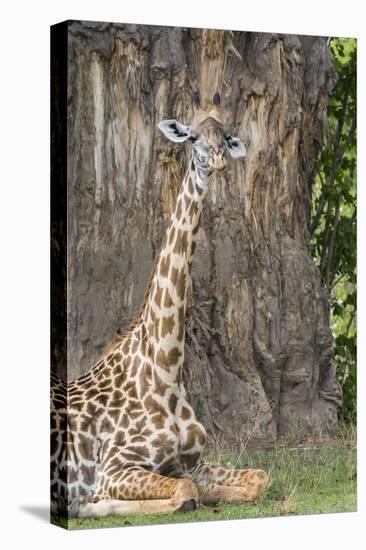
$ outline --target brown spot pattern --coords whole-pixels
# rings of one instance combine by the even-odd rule
[[[165,257],[163,257],[161,258],[160,267],[160,272],[161,276],[166,277],[168,276],[170,264],[170,259],[169,255]]]
[[[114,380],[114,385],[116,388],[120,388],[125,381],[126,379],[126,371],[123,371],[116,375],[116,376]]]
[[[106,389],[111,389],[111,380],[109,379],[105,379],[107,380],[103,380],[98,384],[98,388],[105,390]]]
[[[164,307],[168,308],[172,306],[173,304],[173,302],[169,292],[168,288],[165,288],[164,306]]]
[[[172,393],[169,399],[169,403],[168,401],[169,408],[173,415],[174,414],[175,414],[177,403],[178,400],[176,395]]]
[[[125,401],[125,399],[123,396],[122,392],[118,390],[115,390],[112,395],[112,398],[110,403],[110,407],[119,408],[120,408],[124,405]]]
[[[187,407],[183,406],[181,412],[181,418],[184,420],[186,420],[190,418],[191,416],[191,412]]]
[[[175,347],[170,350],[168,354],[166,354],[164,350],[160,349],[159,350],[156,357],[156,361],[158,365],[162,368],[168,371],[170,367],[176,365],[181,355],[181,354],[180,350],[176,347]]]
[[[93,417],[85,415],[83,415],[81,421],[80,425],[80,429],[85,432],[88,432],[90,429],[91,435],[95,435],[96,433],[95,423]]]
[[[151,369],[150,365],[145,364],[140,373],[140,386],[141,398],[143,398],[149,390],[151,377]],[[150,370],[150,374],[149,376],[149,372]]]
[[[145,457],[145,458],[149,456],[149,452],[146,446],[139,445],[135,445],[135,446],[130,445],[127,449],[130,452],[132,452],[140,456]]]
[[[161,319],[157,318],[154,324],[154,329],[153,333],[156,340],[157,341],[159,341],[159,334],[160,320]]]
[[[102,421],[100,428],[101,433],[102,432],[105,432],[112,433],[114,429],[113,425],[107,417],[105,417]]]
[[[83,478],[83,482],[88,485],[90,485],[94,482],[95,476],[95,472],[94,467],[89,467],[83,464],[80,466],[80,470]]]
[[[165,416],[159,413],[157,413],[151,417],[151,421],[153,422],[156,429],[159,430],[164,428],[165,424]]]
[[[158,413],[166,419],[168,415],[163,406],[159,403],[150,395],[148,396],[147,396],[144,402],[146,409],[152,414]]]
[[[91,388],[93,389],[88,390],[85,395],[86,400],[89,400],[96,396],[99,393],[97,389],[95,388]]]
[[[146,416],[145,415],[142,419],[137,421],[134,427],[132,427],[129,429],[129,433],[132,437],[134,435],[138,435],[143,431],[146,420]]]
[[[121,412],[121,410],[119,409],[108,409],[108,413],[112,420],[115,426],[116,425],[117,425]]]
[[[136,353],[136,352],[138,348],[138,340],[136,339],[134,339],[131,347],[131,352],[132,354]]]
[[[178,232],[177,238],[172,252],[180,255],[187,254],[188,242],[187,231],[179,229]]]
[[[171,447],[173,443],[173,441],[167,437],[168,436],[164,433],[160,433],[156,438],[155,437],[151,444],[156,448]]]
[[[141,351],[142,355],[146,355],[148,341],[148,337],[146,332],[142,338],[141,343]]]
[[[123,343],[122,350],[126,356],[129,352],[130,346],[130,338],[126,338],[125,342]]]
[[[121,421],[121,426],[126,429],[127,427],[128,429],[129,423],[129,419],[127,414],[123,414]]]
[[[154,379],[155,383],[154,388],[154,393],[155,393],[161,396],[164,396],[169,386],[165,383],[164,383],[156,372],[155,371]]]
[[[163,338],[168,334],[172,334],[174,326],[175,326],[174,318],[174,314],[162,318],[162,322],[161,337]]]
[[[200,452],[195,452],[197,453],[188,454],[182,453],[180,457],[182,462],[182,463],[186,465],[188,469],[192,469],[197,463],[199,459],[201,454]]]
[[[187,212],[189,207],[190,207],[192,199],[191,201],[191,198],[186,194],[184,195],[185,207],[185,208]]]
[[[160,309],[161,307],[161,303],[163,290],[162,286],[161,288],[158,282],[157,283],[155,294],[155,302]]]
[[[122,446],[125,445],[126,441],[125,439],[125,435],[123,431],[118,431],[115,437],[114,444],[118,446]]]
[[[177,220],[180,220],[182,213],[182,208],[181,199],[179,199],[177,205],[176,212],[176,216]]]
[[[176,287],[177,279],[178,279],[179,269],[173,267],[171,271],[171,281],[173,286]]]
[[[104,411],[105,410],[101,407],[97,408],[97,407],[94,403],[90,402],[88,402],[86,411],[89,415],[95,417],[93,418],[98,418]],[[69,416],[69,421],[70,419],[70,414]]]
[[[186,451],[194,447],[197,441],[199,444],[203,446],[206,440],[206,436],[202,428],[196,423],[191,423],[187,428],[187,437],[186,441],[182,447],[182,451]]]
[[[97,401],[102,405],[105,407],[108,401],[108,394],[100,394],[96,397],[96,401]]]
[[[78,443],[78,448],[80,453],[83,459],[90,460],[92,459],[93,447],[93,439],[89,437],[87,437],[81,433],[79,434]]]
[[[186,288],[186,277],[185,268],[183,267],[180,271],[179,273],[176,287],[178,296],[181,300],[183,300],[185,296]]]
[[[178,331],[177,340],[182,341],[184,336],[185,322],[185,307],[184,305],[179,308],[178,313]]]
[[[141,362],[140,358],[136,355],[134,358],[132,365],[131,372],[131,377],[133,377],[134,378],[136,376],[138,368],[139,368]]]

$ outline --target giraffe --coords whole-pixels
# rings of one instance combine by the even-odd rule
[[[51,387],[51,511],[71,517],[99,517],[112,514],[118,515],[170,512],[195,509],[198,503],[237,502],[254,501],[266,489],[269,476],[261,469],[228,469],[206,463],[201,457],[206,441],[206,433],[187,400],[182,378],[187,291],[201,213],[212,172],[225,169],[229,155],[235,159],[246,156],[245,147],[239,138],[231,136],[226,130],[224,112],[219,94],[214,95],[212,109],[208,112],[200,108],[199,94],[193,96],[194,120],[188,127],[175,120],[163,120],[157,125],[166,137],[176,143],[192,142],[192,156],[177,197],[176,204],[138,316],[125,333],[114,339],[90,371],[67,384],[53,376]]]

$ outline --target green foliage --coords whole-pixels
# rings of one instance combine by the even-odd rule
[[[334,65],[338,79],[329,104],[327,138],[319,154],[313,193],[313,208],[310,226],[313,254],[319,266],[323,283],[327,288],[331,297],[331,326],[335,342],[335,358],[338,366],[337,375],[343,390],[344,403],[341,412],[343,419],[350,422],[356,422],[356,54],[357,48],[355,39],[333,38],[329,44],[334,58]]]

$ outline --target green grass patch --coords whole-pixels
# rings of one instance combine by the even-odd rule
[[[243,451],[234,454],[223,450],[209,452],[205,458],[229,468],[261,468],[269,473],[271,482],[267,490],[256,503],[238,504],[223,503],[215,506],[202,506],[191,512],[178,512],[171,514],[159,514],[139,516],[113,516],[95,519],[76,519],[66,520],[54,517],[52,522],[69,529],[78,529],[192,522],[295,515],[356,511],[356,452],[353,440],[342,438],[330,441],[309,441],[291,447],[288,442],[271,450],[253,451]]]

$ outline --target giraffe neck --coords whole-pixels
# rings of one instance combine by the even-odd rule
[[[180,384],[184,355],[185,317],[188,286],[190,282],[190,268],[193,258],[200,217],[208,186],[207,178],[196,169],[193,160],[184,178],[177,198],[176,205],[168,226],[163,246],[159,255],[144,309],[142,311],[142,317],[147,331],[149,346],[149,356],[152,361],[156,375],[167,384]]]

